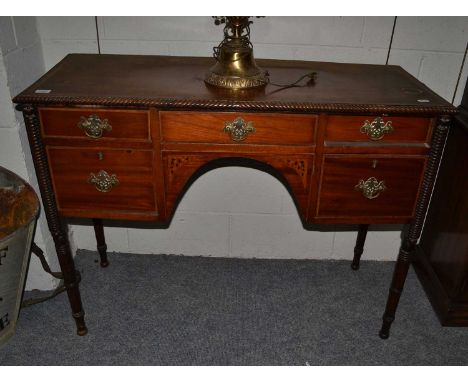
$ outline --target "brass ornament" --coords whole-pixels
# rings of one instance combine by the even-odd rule
[[[370,139],[375,141],[380,140],[384,137],[384,135],[393,131],[393,127],[391,121],[384,122],[381,117],[376,117],[372,123],[367,120],[365,121],[363,126],[359,129],[361,133],[365,133]]]
[[[377,198],[380,194],[380,193],[387,189],[383,181],[379,181],[374,177],[370,177],[365,182],[362,178],[359,182],[354,188],[358,191],[362,191],[363,196],[369,199],[373,199]]]
[[[100,170],[98,174],[90,173],[88,180],[88,183],[94,185],[97,190],[101,192],[109,192],[115,186],[119,184],[119,180],[115,174],[109,175],[105,170]]]
[[[232,140],[237,142],[244,141],[247,137],[248,134],[257,132],[252,122],[246,122],[242,117],[237,117],[234,121],[230,122],[226,122],[223,131],[230,134]]]
[[[254,76],[248,78],[234,77],[222,75],[217,74],[213,72],[208,72],[205,77],[205,82],[209,83],[218,87],[228,88],[233,89],[238,89],[253,88],[266,85],[264,79],[262,75]]]
[[[205,83],[218,87],[236,90],[241,89],[256,88],[264,86],[268,83],[268,78],[267,73],[256,65],[253,54],[253,47],[250,41],[250,21],[248,16],[214,16],[216,25],[225,23],[224,32],[224,39],[219,46],[214,48],[214,57],[217,62],[205,75]]]
[[[88,117],[81,116],[80,120],[78,124],[78,127],[83,130],[88,137],[96,139],[102,137],[103,132],[106,131],[111,132],[112,128],[107,119],[100,120],[100,117],[95,114],[93,114]]]

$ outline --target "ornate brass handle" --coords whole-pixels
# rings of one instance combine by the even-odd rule
[[[365,182],[362,178],[359,182],[355,187],[356,190],[361,190],[364,197],[370,199],[374,199],[378,197],[382,191],[386,190],[386,185],[385,187],[384,181],[379,181],[374,177],[370,177]]]
[[[384,122],[381,117],[376,117],[371,124],[367,119],[364,123],[360,130],[361,133],[365,133],[370,139],[375,141],[377,140],[381,140],[384,136],[386,134],[393,131],[393,127],[391,121]]]
[[[109,175],[105,170],[100,170],[98,174],[90,173],[88,180],[88,184],[89,183],[95,186],[98,191],[103,192],[108,192],[115,186],[119,184],[119,180],[115,174]]]
[[[95,138],[100,138],[104,131],[111,131],[112,127],[109,123],[107,119],[100,120],[100,117],[95,114],[93,114],[88,117],[81,116],[80,120],[77,126],[86,132],[85,133],[88,137]]]
[[[230,122],[226,122],[223,131],[230,134],[232,140],[237,142],[245,140],[249,133],[255,133],[256,130],[252,122],[246,122],[242,117],[237,117],[234,121]]]

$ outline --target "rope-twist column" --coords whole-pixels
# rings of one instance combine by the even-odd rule
[[[36,106],[27,104],[18,106],[18,110],[22,111],[24,118],[40,191],[48,226],[54,241],[60,266],[63,274],[64,284],[67,289],[68,298],[71,306],[73,318],[75,319],[78,335],[84,335],[88,332],[84,319],[84,312],[78,287],[80,276],[75,269],[74,263],[68,239],[67,226],[61,219],[59,215],[53,190],[51,180],[45,149],[41,138],[39,121]]]
[[[438,121],[434,131],[430,149],[428,161],[424,175],[422,186],[416,207],[414,217],[408,228],[407,232],[404,236],[402,241],[394,271],[383,320],[382,327],[378,335],[383,339],[388,339],[391,325],[395,318],[395,314],[407,275],[413,254],[415,250],[417,241],[420,237],[429,201],[433,188],[443,149],[447,135],[451,118],[448,116],[441,116]]]

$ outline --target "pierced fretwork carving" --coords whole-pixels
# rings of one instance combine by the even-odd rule
[[[308,164],[306,160],[300,159],[288,159],[287,162],[288,167],[289,167],[295,170],[297,174],[301,177],[302,182],[305,189],[307,186],[307,176]]]
[[[168,156],[169,177],[169,181],[172,181],[174,175],[179,168],[183,166],[189,162],[189,156]]]

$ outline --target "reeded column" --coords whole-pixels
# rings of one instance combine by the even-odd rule
[[[78,285],[80,280],[80,275],[75,269],[74,263],[68,238],[67,226],[62,220],[59,215],[51,180],[45,148],[40,136],[40,123],[35,105],[24,104],[17,107],[23,114],[36,173],[48,226],[54,241],[60,266],[64,277],[64,284],[67,290],[68,298],[71,306],[73,318],[75,319],[78,335],[84,335],[88,332],[84,319],[84,314]]]
[[[417,242],[421,234],[427,208],[433,188],[443,149],[448,132],[451,119],[449,116],[441,116],[438,121],[434,131],[427,165],[424,176],[422,187],[416,207],[415,215],[408,228],[407,232],[404,236],[398,256],[393,275],[392,283],[390,288],[382,325],[379,335],[383,340],[388,338],[391,325],[395,318],[395,314],[404,285]]]

